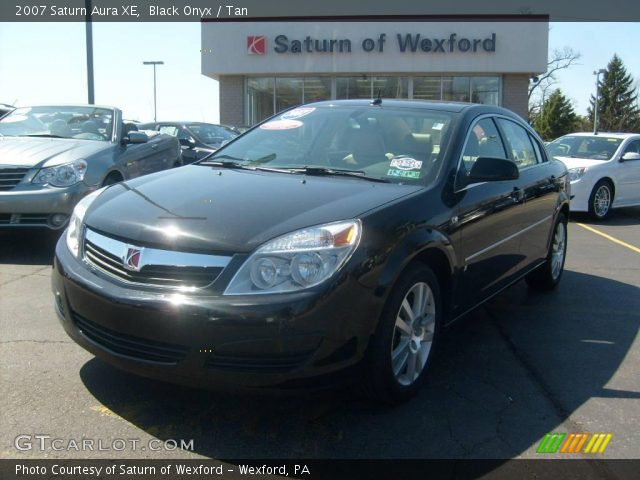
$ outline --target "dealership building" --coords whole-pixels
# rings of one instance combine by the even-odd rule
[[[537,19],[526,21],[377,21],[338,21],[289,19],[290,21],[202,22],[202,73],[219,81],[220,123],[240,125],[252,125],[288,107],[317,100],[363,98],[368,99],[377,97],[459,101],[501,105],[527,117],[527,92],[531,77],[546,71],[548,46],[548,22]]]

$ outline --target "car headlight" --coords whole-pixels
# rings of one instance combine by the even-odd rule
[[[319,284],[334,275],[349,258],[359,243],[361,232],[361,224],[359,220],[352,220],[333,223],[302,229],[271,240],[256,250],[245,262],[231,281],[224,294],[231,295],[281,293],[302,290]]]
[[[39,184],[48,184],[57,187],[67,187],[82,181],[84,178],[87,167],[87,162],[84,160],[78,160],[71,163],[51,167],[47,167],[40,170],[34,178],[32,183]]]
[[[586,172],[587,171],[587,167],[579,167],[577,168],[572,168],[568,170],[569,180],[572,182],[579,180]]]
[[[76,204],[70,219],[66,232],[66,244],[72,254],[77,258],[79,255],[83,221],[87,210],[92,203],[107,187],[103,187],[86,196]]]

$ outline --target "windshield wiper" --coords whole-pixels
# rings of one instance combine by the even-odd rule
[[[199,163],[200,165],[211,166],[218,166],[223,168],[238,169],[257,171],[255,170],[282,173],[292,173],[289,169],[285,169],[261,166],[255,166],[245,163],[241,163],[235,160],[240,160],[244,162],[244,159],[241,159],[227,155],[220,155],[220,156],[204,160]],[[230,160],[217,160],[222,158],[228,159]]]
[[[308,175],[323,176],[346,176],[374,182],[387,183],[392,183],[388,179],[366,176],[366,172],[360,170],[356,170],[310,166],[306,166],[301,168],[289,168],[290,171],[298,173],[303,173]]]
[[[67,137],[51,134],[47,134],[43,133],[41,134],[26,134],[20,135],[18,136],[25,137],[36,137],[55,138],[69,138]]]

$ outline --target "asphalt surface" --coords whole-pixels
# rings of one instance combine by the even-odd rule
[[[614,435],[602,458],[640,458],[640,343],[637,336],[640,323],[640,253],[584,228],[582,223],[640,249],[640,208],[620,210],[609,220],[596,225],[583,216],[574,216],[569,226],[569,251],[562,283],[554,293],[531,293],[521,281],[451,327],[432,366],[430,382],[415,399],[392,409],[369,404],[345,389],[294,395],[234,394],[194,390],[140,378],[117,370],[97,360],[67,338],[55,315],[50,290],[50,264],[55,237],[37,232],[0,232],[0,457],[13,458],[283,458],[533,458],[540,439],[548,432],[606,432]],[[139,439],[139,448],[120,451],[40,451],[35,441],[33,450],[18,451],[13,440],[20,434],[43,434],[69,441],[88,438],[112,448],[114,439]],[[145,446],[150,439],[193,440],[193,451],[153,451]]]

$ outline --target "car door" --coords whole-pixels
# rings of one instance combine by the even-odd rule
[[[463,310],[470,308],[500,289],[521,263],[518,234],[520,227],[519,215],[522,209],[522,198],[517,181],[497,181],[468,184],[465,178],[478,157],[492,157],[508,159],[507,152],[503,140],[492,116],[482,116],[474,122],[467,134],[455,181],[456,196],[458,200],[457,213],[457,231],[463,265],[461,278],[456,299],[457,307]]]
[[[618,162],[613,166],[617,171],[617,188],[615,196],[615,206],[632,205],[640,203],[640,160],[635,160],[619,161],[624,154],[631,152],[640,154],[640,139],[632,139],[626,146],[621,149],[621,153],[619,158],[612,160],[614,162]]]
[[[121,140],[116,150],[116,162],[120,170],[124,173],[125,179],[134,178],[142,175],[146,173],[144,163],[146,155],[146,144],[129,144],[122,141],[123,138],[127,136],[130,131],[135,131],[138,129],[132,124],[122,124],[120,131],[120,136]]]
[[[549,237],[551,230],[559,184],[554,174],[555,170],[546,160],[541,147],[533,136],[521,125],[510,119],[501,117],[496,120],[505,142],[507,153],[519,169],[519,178],[515,187],[522,197],[522,204],[517,218],[519,237],[519,248],[526,265],[536,262],[546,257]]]

